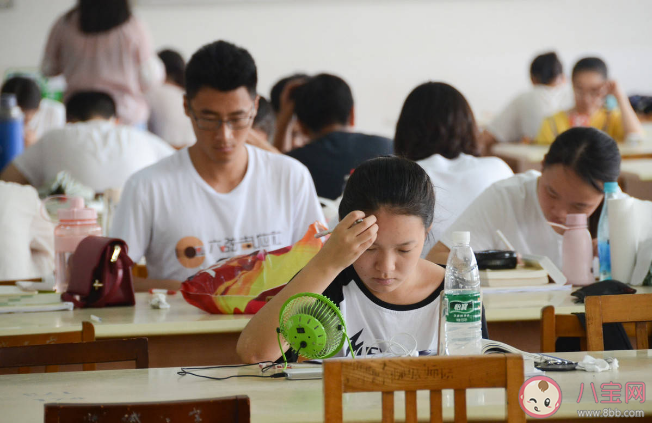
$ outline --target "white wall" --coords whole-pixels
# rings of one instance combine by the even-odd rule
[[[453,84],[466,95],[480,119],[500,109],[514,94],[528,86],[528,65],[535,53],[555,48],[559,52],[568,71],[576,59],[587,54],[598,54],[608,61],[611,72],[629,93],[652,93],[652,0],[451,0],[415,1],[402,0],[330,2],[323,0],[308,4],[297,2],[269,2],[256,4],[200,6],[139,6],[134,12],[149,25],[156,47],[175,47],[188,56],[201,45],[220,38],[232,41],[250,50],[259,67],[260,92],[267,94],[278,77],[300,70],[310,73],[326,71],[338,74],[347,80],[354,90],[358,129],[390,135],[404,99],[412,88],[426,80],[441,80]],[[0,72],[15,66],[37,67],[48,31],[54,19],[73,4],[74,0],[16,0],[14,9],[0,12]]]

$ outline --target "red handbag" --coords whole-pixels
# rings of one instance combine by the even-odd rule
[[[88,236],[79,243],[71,259],[71,277],[66,293],[62,294],[62,300],[73,302],[76,307],[80,308],[131,305],[135,305],[135,300],[131,269],[134,264],[127,254],[127,244],[122,239],[93,236]]]

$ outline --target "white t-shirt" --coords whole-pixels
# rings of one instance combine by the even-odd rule
[[[247,145],[248,165],[244,178],[237,187],[228,193],[219,193],[203,180],[192,163],[187,148],[135,174],[125,185],[111,228],[111,236],[124,239],[128,245],[130,258],[136,262],[145,255],[150,278],[183,280],[222,259],[263,249],[270,251],[292,245],[301,239],[314,221],[325,222],[312,180],[307,168],[294,159],[269,152]]]
[[[176,148],[181,148],[194,144],[196,140],[191,121],[185,114],[183,106],[183,99],[184,91],[180,87],[166,83],[162,85],[152,88],[145,94],[150,108],[150,115],[148,125],[149,130]]]
[[[436,154],[417,162],[428,174],[435,188],[436,199],[435,208],[435,216],[432,229],[424,247],[422,256],[426,255],[439,240],[442,234],[481,193],[495,182],[513,176],[513,170],[502,160],[495,157],[484,157],[480,158],[465,154],[451,160]]]
[[[436,354],[438,347],[438,339],[440,304],[438,298],[444,287],[443,282],[426,298],[418,303],[406,305],[397,305],[384,302],[373,295],[360,279],[352,265],[338,275],[323,294],[330,299],[339,307],[345,321],[347,332],[356,355],[363,355],[366,348],[368,354],[374,354],[380,352],[386,352],[388,342],[393,339],[408,349],[413,348],[416,340],[416,351],[429,351],[432,355]],[[335,355],[339,357],[350,356],[350,348],[346,343],[343,348]],[[376,343],[378,339],[386,342]],[[403,351],[398,347],[397,351]]]
[[[44,218],[45,211],[41,212],[41,202],[36,191],[33,187],[0,181],[0,226],[0,280],[11,280],[37,278],[53,273],[54,267],[54,225]]]
[[[63,127],[66,123],[66,113],[65,106],[59,102],[45,98],[40,100],[39,108],[30,121],[27,126],[27,129],[31,130],[35,133],[37,141],[46,133],[54,129]]]
[[[561,268],[563,236],[555,232],[547,222],[539,203],[537,192],[537,184],[540,173],[536,171],[529,171],[495,183],[481,194],[444,233],[440,241],[448,247],[452,248],[452,232],[457,231],[471,231],[471,247],[476,251],[495,249],[503,250],[507,249],[495,231],[499,228],[518,253],[543,255],[549,257],[556,266]]]
[[[571,87],[567,84],[555,87],[551,87],[543,85],[534,85],[531,90],[521,94],[511,101],[487,127],[488,131],[500,142],[520,142],[523,137],[534,139],[537,135],[544,119],[560,111],[569,109],[574,106],[574,99]]]
[[[110,188],[121,188],[132,174],[172,154],[174,150],[166,143],[157,137],[144,131],[129,126],[117,125],[105,119],[69,124],[64,127],[49,132],[37,143],[25,150],[23,154],[15,159],[13,163],[28,180],[31,185],[39,187],[56,177],[57,173],[65,170],[78,182],[100,192]]]

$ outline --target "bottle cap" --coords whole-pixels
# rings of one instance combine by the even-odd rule
[[[89,208],[84,208],[84,201],[82,197],[72,197],[69,199],[70,207],[67,209],[62,209],[58,210],[58,214],[59,220],[66,220],[70,221],[79,220],[97,220],[97,213],[95,209]]]
[[[587,225],[587,215],[582,213],[583,214],[568,214],[566,217],[566,226],[571,227],[577,228],[578,227],[586,227]]]
[[[604,192],[607,193],[614,193],[618,192],[619,187],[617,182],[605,182],[604,185]]]
[[[17,102],[16,95],[12,93],[4,93],[6,94],[1,94],[0,99],[0,107],[7,109],[12,108],[17,106]]]
[[[470,242],[470,232],[468,231],[454,231],[452,235],[452,239],[454,244],[469,244]]]

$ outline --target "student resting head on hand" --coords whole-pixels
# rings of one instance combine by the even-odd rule
[[[290,296],[303,292],[322,293],[341,308],[355,354],[380,352],[375,340],[388,341],[398,334],[409,333],[416,341],[416,350],[437,350],[439,318],[439,296],[443,287],[444,269],[420,257],[427,234],[433,223],[435,194],[428,175],[419,165],[406,159],[394,157],[380,157],[365,162],[356,169],[348,180],[339,209],[341,220],[320,252],[289,282],[287,286],[255,315],[242,333],[237,346],[238,355],[246,363],[278,359],[281,355],[276,336],[280,309]],[[337,356],[351,356],[348,346],[339,352]]]

